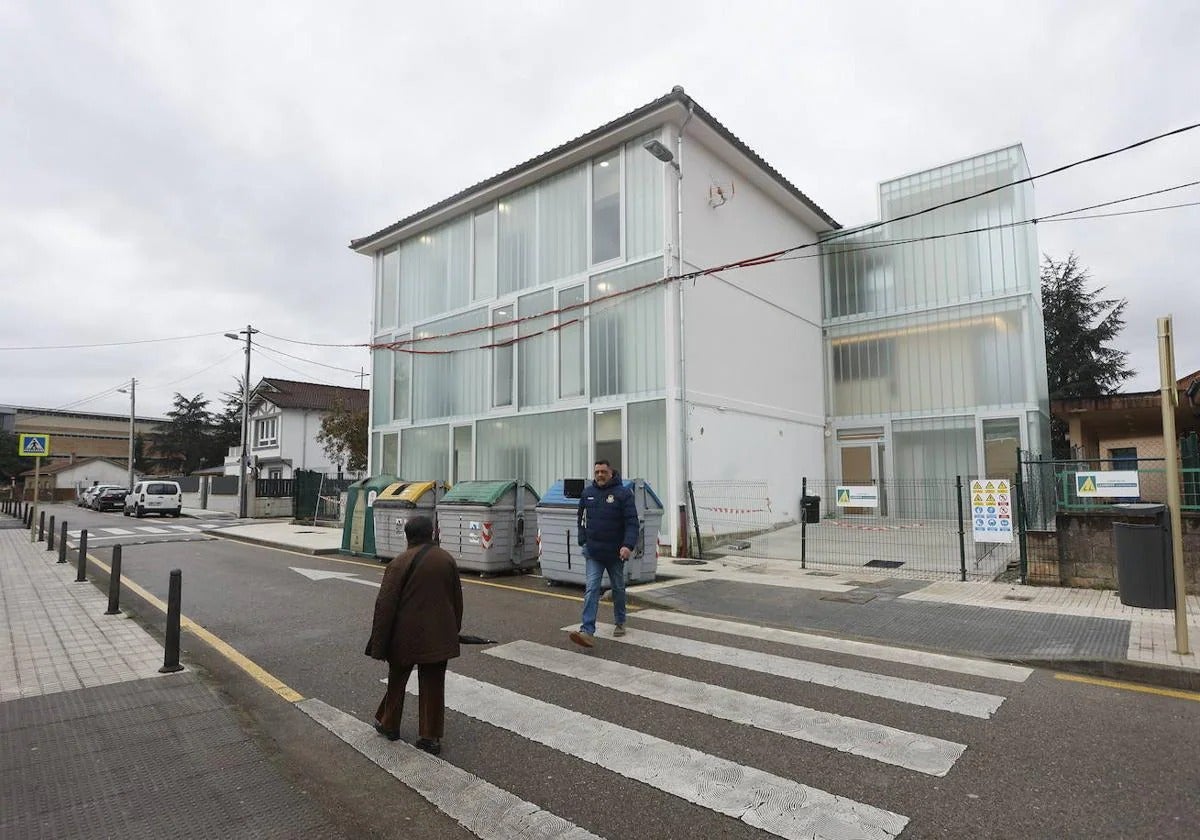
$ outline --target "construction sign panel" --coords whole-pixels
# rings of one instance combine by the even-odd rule
[[[50,453],[50,437],[46,434],[23,434],[19,434],[19,443],[18,454],[22,457],[47,457]]]
[[[1011,481],[1000,479],[972,480],[970,488],[973,538],[975,542],[1013,543],[1013,523],[1011,497]]]
[[[1075,480],[1076,494],[1081,498],[1111,497],[1128,498],[1136,498],[1140,497],[1139,476],[1137,471],[1098,471],[1096,472],[1077,472]]]
[[[836,491],[836,506],[841,507],[854,507],[877,508],[879,504],[878,488],[874,486],[837,486]]]

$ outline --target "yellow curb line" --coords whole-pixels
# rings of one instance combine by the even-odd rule
[[[215,649],[262,686],[277,694],[287,701],[293,703],[303,700],[303,696],[268,672],[224,641],[197,623],[181,615],[180,626]],[[122,576],[121,585],[129,589],[166,614],[167,605],[150,592]],[[89,553],[86,558],[111,575],[111,567]]]
[[[1200,702],[1200,693],[1174,689],[1160,688],[1116,680],[1061,673],[1055,673],[1055,679],[1076,682],[1130,691],[1153,694],[1196,702]]]

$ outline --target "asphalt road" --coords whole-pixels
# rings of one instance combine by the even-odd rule
[[[606,639],[590,655],[574,650],[560,628],[579,621],[579,589],[544,586],[537,578],[486,579],[464,576],[465,632],[491,637],[502,644],[533,641],[599,668],[614,662],[701,683],[698,709],[685,709],[643,696],[656,691],[649,676],[622,692],[487,654],[488,647],[465,646],[450,671],[486,683],[497,698],[503,689],[576,712],[908,818],[901,838],[1193,837],[1200,820],[1200,702],[1066,681],[1042,670],[1017,683],[630,618],[630,639],[656,634],[736,648],[746,660],[754,652],[995,695],[1001,705],[988,719],[779,676]],[[366,561],[301,555],[217,539],[134,545],[124,548],[124,575],[165,601],[171,568],[183,571],[183,613],[305,697],[315,698],[368,722],[383,692],[384,666],[362,655],[382,566]],[[443,759],[583,828],[606,838],[766,837],[764,831],[638,780],[518,735],[509,728],[450,711]],[[246,723],[289,775],[347,826],[361,835],[443,839],[469,836],[461,827],[186,632],[183,657],[199,667],[246,711]],[[712,715],[717,700],[703,686],[716,686],[766,698],[942,739],[966,747],[942,777]],[[123,605],[161,629],[162,615],[127,595]],[[416,739],[415,703],[411,700],[401,730],[404,740]],[[314,580],[295,569],[344,575]],[[740,770],[720,784],[737,785]],[[591,731],[580,725],[581,745]],[[600,621],[612,621],[606,604]]]

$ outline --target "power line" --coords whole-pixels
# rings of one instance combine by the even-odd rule
[[[309,364],[358,375],[359,371],[339,367],[292,355],[273,347],[266,345],[259,341],[258,346],[272,351],[282,356],[296,360],[304,363]]]
[[[235,350],[213,363],[199,370],[170,382],[151,386],[143,386],[143,391],[155,390],[170,387],[191,378],[199,375],[226,362],[234,356],[243,352],[240,348]]]
[[[280,361],[272,355],[262,355],[267,348],[262,347],[261,344],[254,344],[252,350],[262,357],[264,361],[270,361],[282,368],[310,380],[316,380],[319,384],[323,384],[332,387],[342,387],[313,376],[309,373],[300,371]]]
[[[222,335],[220,332],[198,334],[161,338],[133,340],[128,341],[90,344],[55,345],[33,346],[0,347],[0,351],[29,351],[79,349],[92,349],[177,341]]]
[[[369,346],[364,342],[355,343],[324,343],[307,341],[287,338],[260,331],[262,335],[278,340],[298,344],[317,347],[340,348],[355,348]]]
[[[50,410],[56,411],[65,410],[78,407],[108,395],[115,393],[127,384],[123,382],[91,396],[70,402]]]

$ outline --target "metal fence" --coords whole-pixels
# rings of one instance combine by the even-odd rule
[[[700,546],[710,545],[760,533],[770,529],[772,524],[772,510],[766,481],[742,481],[689,481],[689,492],[694,534]]]

